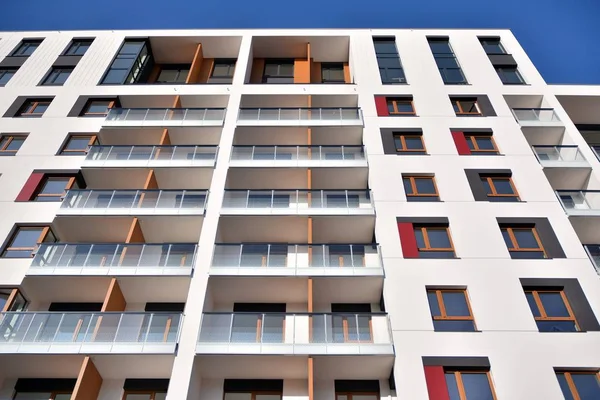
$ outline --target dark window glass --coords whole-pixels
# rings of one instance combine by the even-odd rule
[[[263,83],[294,83],[294,60],[267,60],[265,64],[264,72],[263,77]]]
[[[162,69],[156,82],[159,83],[185,83],[189,73],[189,67],[175,68],[166,67]]]
[[[18,117],[41,117],[50,105],[51,101],[50,99],[30,99],[25,102],[19,111],[16,115]]]
[[[452,247],[446,229],[443,229],[428,229],[428,234],[431,247],[436,248],[447,248]]]
[[[503,84],[523,84],[525,83],[517,68],[515,67],[496,67],[496,71]]]
[[[211,78],[233,78],[234,72],[235,72],[236,60],[216,59],[214,63],[213,68],[211,75]]]
[[[433,54],[453,54],[453,52],[451,48],[450,47],[448,39],[429,39],[429,45],[431,50]]]
[[[421,136],[405,136],[405,138],[406,148],[410,150],[424,150],[422,138]]]
[[[563,290],[525,290],[528,302],[537,325],[540,332],[574,332],[579,330],[576,319],[568,305],[568,301]]]
[[[430,309],[432,316],[441,316],[441,312],[437,296],[436,291],[428,291],[427,293]]]
[[[40,44],[41,44],[42,40],[23,40],[19,46],[15,49],[11,55],[12,56],[30,56],[37,48]]]
[[[563,373],[557,373],[557,378],[562,391],[565,398],[565,400],[575,400],[571,390],[567,381],[567,379]]]
[[[452,292],[442,291],[442,295],[446,310],[447,316],[470,316],[470,312],[467,303],[465,295],[463,292]]]
[[[459,392],[458,385],[455,374],[453,373],[446,373],[445,376],[448,392],[450,399],[451,400],[461,400],[461,398]]]
[[[540,292],[539,296],[546,313],[550,317],[568,317],[569,313],[565,305],[559,292]]]
[[[87,136],[81,136],[71,136],[65,144],[61,152],[62,155],[81,155],[86,154],[88,147],[95,144],[96,140],[95,136],[91,135]]]
[[[581,400],[595,400],[600,399],[600,384],[597,374],[590,374],[572,373],[571,377],[575,385],[577,391]]]
[[[9,243],[2,254],[2,257],[7,258],[26,258],[31,257],[34,250],[39,242],[55,242],[56,240],[50,231],[45,227],[18,227],[9,242]]]
[[[64,84],[72,72],[74,68],[59,68],[53,67],[52,69],[43,82],[42,85],[52,85],[59,86]]]
[[[491,138],[492,137],[477,137],[475,138],[478,148],[478,149],[485,150],[495,150],[495,146]]]
[[[72,55],[81,56],[85,54],[91,45],[94,39],[74,39],[70,45],[65,52],[65,55]]]
[[[414,115],[415,113],[414,107],[413,105],[412,98],[387,98],[387,103],[388,111],[390,115],[401,114],[407,114]]]
[[[526,295],[527,300],[534,317],[541,317],[541,314],[535,300],[533,293],[529,292]]]
[[[436,186],[435,187],[434,177],[428,176],[403,176],[403,182],[408,201],[439,201],[439,197]]]
[[[491,38],[487,38],[485,39],[480,39],[480,41],[486,53],[491,55],[496,54],[506,54],[505,50],[501,44],[500,39]]]
[[[125,41],[101,82],[103,84],[131,84],[139,82],[145,67],[149,64],[152,57],[149,55],[145,40],[130,40]]]
[[[17,69],[15,68],[4,68],[0,69],[0,86],[3,86],[10,81],[10,80],[14,75],[17,71]]]
[[[394,38],[373,38],[374,42],[381,79],[383,84],[397,84],[406,83],[406,79],[400,59],[397,50],[396,44]]]
[[[23,144],[25,140],[25,136],[16,136],[9,135],[5,136],[0,136],[0,156],[14,156]]]
[[[86,104],[81,114],[83,116],[105,116],[108,114],[109,110],[114,104],[114,100],[110,100],[90,99]]]
[[[321,63],[322,79],[322,83],[345,83],[344,68],[343,63]]]
[[[34,200],[39,202],[43,202],[60,201],[65,193],[67,189],[71,188],[72,181],[72,177],[48,177],[45,181],[42,187],[37,194]]]
[[[476,400],[495,400],[492,394],[487,374],[483,373],[462,373],[461,375],[467,400],[473,399]]]

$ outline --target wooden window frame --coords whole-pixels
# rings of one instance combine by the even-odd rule
[[[355,396],[377,396],[378,399],[381,393],[377,392],[340,392],[336,391],[335,394],[335,400],[337,400],[338,396],[346,396],[347,400],[352,400],[354,395]]]
[[[534,316],[535,321],[565,321],[572,322],[575,324],[577,331],[581,331],[579,324],[569,302],[564,290],[539,289],[529,289],[525,290],[525,294],[531,293],[537,306],[541,316],[538,317]],[[569,317],[549,317],[547,314],[540,297],[539,296],[540,293],[559,293],[567,310],[569,314]]]
[[[413,152],[423,153],[427,153],[427,149],[426,149],[422,134],[413,134],[393,133],[394,144],[397,153],[408,152],[408,153]],[[406,145],[406,137],[418,137],[420,140],[422,145],[422,149],[408,149]],[[396,141],[397,137],[399,139],[404,149],[399,149],[396,145]]]
[[[572,375],[595,375],[597,380],[600,380],[600,372],[596,371],[597,372],[591,371],[569,371],[560,370],[556,371],[556,375],[563,374],[568,385],[569,389],[574,400],[580,400],[581,398],[578,391],[576,386],[572,378]]]
[[[36,114],[35,109],[43,103],[47,103],[48,107],[49,107],[53,99],[27,99],[16,114],[17,117],[42,117],[45,111],[40,113],[38,111]],[[26,113],[25,111],[29,109],[32,109]]]
[[[480,175],[480,179],[486,179],[488,184],[492,191],[491,195],[488,193],[486,194],[488,198],[500,197],[515,198],[520,202],[520,197],[516,188],[513,181],[511,176],[492,176]],[[494,179],[501,180],[508,180],[509,183],[514,194],[499,194],[496,190],[495,185],[493,181]]]
[[[7,150],[7,149],[12,141],[16,139],[16,138],[25,140],[26,139],[26,135],[17,135],[10,134],[6,135],[0,135],[0,144],[2,140],[7,139],[6,143],[0,146],[0,153],[10,154],[15,155],[20,149],[20,148],[16,150]]]
[[[157,394],[167,393],[165,392],[167,391],[153,390],[125,390],[122,397],[122,400],[127,400],[127,396],[129,395],[133,395],[142,394],[142,395],[146,394],[150,395],[150,400],[155,400]]]
[[[77,154],[87,154],[88,150],[73,150],[67,149],[67,147],[70,142],[73,138],[85,138],[89,137],[90,139],[88,143],[88,148],[93,145],[97,140],[97,136],[95,135],[88,135],[83,134],[79,135],[72,135],[68,137],[66,141],[61,148],[60,152],[58,153],[61,155],[70,154],[68,153]]]
[[[17,226],[15,230],[11,234],[6,246],[2,249],[2,253],[0,258],[4,258],[5,253],[9,251],[26,251],[31,250],[31,257],[33,257],[36,249],[44,240],[51,231],[50,226]],[[10,247],[11,243],[13,242],[17,235],[21,230],[26,230],[30,228],[42,228],[42,231],[39,236],[36,242],[36,245],[32,247]]]
[[[453,109],[455,105],[457,107],[459,111],[454,110],[457,116],[462,115],[483,115],[483,114],[476,98],[472,100],[473,99],[463,98],[451,98],[451,101],[453,105]],[[473,101],[474,105],[477,110],[477,112],[473,112],[465,111],[462,106],[461,102],[467,102],[468,100],[469,102]]]
[[[282,399],[283,397],[283,392],[277,391],[267,391],[263,390],[253,391],[241,391],[238,390],[234,391],[223,391],[223,400],[225,400],[227,394],[229,393],[233,394],[235,393],[239,393],[250,394],[251,396],[251,400],[256,400],[256,396],[259,395],[279,395]]]
[[[427,289],[427,293],[435,293],[441,315],[437,316],[431,315],[434,321],[469,321],[473,323],[474,330],[477,330],[468,294],[466,289]],[[448,316],[446,312],[445,304],[443,298],[443,293],[461,293],[464,295],[465,299],[468,309],[470,316]]]
[[[76,176],[55,176],[49,175],[44,177],[39,188],[35,193],[32,199],[34,202],[39,197],[64,197],[67,191],[71,189],[73,185],[76,181]],[[52,180],[61,179],[65,178],[69,179],[66,184],[63,192],[59,194],[57,193],[41,193],[45,186],[48,181]]]
[[[500,154],[498,148],[492,135],[476,134],[469,134],[464,134],[466,142],[470,142],[473,146],[473,150],[469,150],[472,154],[476,152],[479,153]],[[483,138],[490,139],[493,145],[494,149],[480,149],[477,142],[477,138]]]
[[[115,100],[113,99],[90,98],[86,102],[80,114],[81,117],[90,116],[94,117],[99,116],[106,116],[110,110],[115,104]],[[105,112],[90,112],[88,111],[94,102],[108,102],[107,111]]]
[[[407,175],[402,175],[403,182],[404,184],[404,179],[409,179],[413,193],[406,193],[407,198],[412,197],[419,198],[426,197],[435,198],[439,199],[439,193],[435,179],[435,176],[431,176]],[[417,187],[415,179],[430,179],[432,182],[434,187],[435,193],[432,194],[428,193],[419,193]]]
[[[506,230],[512,243],[514,247],[508,247],[508,252],[541,252],[544,254],[544,258],[548,258],[547,253],[540,238],[536,228],[534,226],[530,227],[501,226],[501,231]],[[533,234],[535,239],[539,246],[539,248],[520,248],[518,244],[517,240],[514,234],[514,230],[530,230]]]
[[[422,233],[426,248],[420,248],[417,243],[417,248],[419,252],[451,252],[455,253],[455,251],[451,235],[450,236],[449,226],[429,226],[425,225],[425,226],[414,225],[413,228],[415,230],[419,229]],[[450,244],[451,248],[431,248],[430,244],[427,231],[428,229],[437,230],[445,230],[449,239]]]
[[[416,115],[416,112],[414,104],[414,100],[411,98],[397,98],[386,98],[386,106],[388,110],[389,115]],[[404,112],[398,111],[398,103],[410,103],[412,110],[411,112]],[[389,111],[390,101],[394,111]]]
[[[460,400],[469,400],[466,394],[465,388],[462,379],[462,374],[486,374],[488,380],[489,388],[494,400],[498,399],[495,392],[491,374],[489,370],[480,370],[464,371],[452,369],[445,370],[444,369],[444,374],[453,373],[456,381],[459,394]]]

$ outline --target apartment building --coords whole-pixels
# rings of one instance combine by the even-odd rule
[[[600,279],[600,87],[547,85],[509,30],[150,30],[146,31],[0,32],[0,400],[378,400],[600,400]]]

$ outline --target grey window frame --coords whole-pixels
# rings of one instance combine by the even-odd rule
[[[5,68],[0,68],[0,79],[7,75],[7,74],[12,74],[8,80],[6,82],[2,83],[0,81],[0,87],[2,87],[9,83],[10,81],[14,76],[18,70],[18,68],[17,68],[3,67]]]
[[[480,43],[482,46],[487,55],[504,55],[508,54],[506,50],[502,44],[500,38],[486,37],[482,37],[484,38],[479,38]],[[488,52],[488,50],[486,47],[486,42],[497,42],[497,47],[502,51],[498,52]]]
[[[96,39],[92,38],[87,39],[85,38],[74,38],[69,45],[65,50],[62,55],[65,56],[83,56],[87,51],[94,41]],[[87,45],[86,49],[82,54],[77,54],[77,50],[83,46],[83,45]],[[72,51],[73,48],[76,51]]]
[[[266,59],[263,70],[262,79],[262,83],[277,83],[275,82],[268,82],[269,78],[287,79],[291,79],[293,84],[295,69],[295,59]],[[267,65],[278,65],[278,75],[266,75]],[[280,75],[281,65],[289,65],[292,64],[292,71],[291,75]]]
[[[427,38],[431,50],[444,84],[469,85],[468,81],[456,56],[451,45],[449,38],[437,38]],[[443,42],[447,44],[449,52],[441,53],[436,53],[431,46],[431,44],[436,42]],[[461,81],[449,81],[445,72],[450,70],[455,71],[453,70],[459,71],[463,79]],[[439,60],[443,59],[452,59],[456,63],[456,67],[448,67],[440,66]]]
[[[523,77],[519,71],[517,66],[494,66],[495,70],[498,75],[499,78],[504,85],[522,85],[526,84],[526,83]],[[519,82],[508,82],[504,80],[504,71],[507,70],[514,70],[515,77],[516,76],[519,80]]]
[[[39,86],[63,86],[69,78],[73,71],[74,71],[74,67],[52,67],[46,76],[42,81]],[[56,71],[61,71],[61,73],[64,71],[68,71],[68,75],[64,83],[54,83],[56,80],[60,75],[60,74],[54,76],[54,81],[50,82],[51,77],[52,78]]]
[[[15,49],[11,52],[10,57],[28,57],[32,55],[42,43],[44,39],[23,39]],[[23,49],[28,49],[35,44],[33,51],[29,54],[23,54]]]
[[[373,37],[373,42],[377,59],[380,76],[382,84],[407,84],[406,75],[397,49],[396,42],[394,37]],[[385,42],[393,43],[395,50],[394,52],[382,52],[377,50],[376,42],[384,43]],[[394,81],[387,78],[387,73],[386,73],[388,69],[400,69],[402,77],[398,81]],[[398,67],[389,67],[381,65],[380,61],[385,59],[392,59],[398,62]],[[384,76],[384,71],[385,73],[385,79]]]
[[[209,79],[210,78],[233,78],[233,76],[235,72],[237,61],[236,59],[214,59],[213,65],[211,71]],[[215,75],[215,67],[218,65],[227,65],[228,67],[228,71],[231,73],[228,75]]]
[[[345,82],[344,71],[344,63],[340,62],[322,62],[321,65],[321,81],[322,83],[333,84],[343,84],[347,82]],[[334,68],[333,67],[337,68],[341,67],[342,76],[342,80],[325,79],[324,74],[325,71],[330,71],[330,68]]]
[[[100,82],[100,85],[125,85],[138,83],[144,69],[148,64],[152,58],[147,38],[131,38],[129,39],[125,39],[111,63],[107,69]],[[107,79],[111,72],[112,71],[125,71],[127,72],[124,78],[120,83],[110,82],[106,82]],[[142,43],[142,45],[136,53],[123,53],[124,48],[130,43]],[[127,60],[130,59],[134,59],[130,66],[126,67],[112,67],[119,60]],[[143,55],[145,58],[141,59]]]
[[[178,65],[165,65],[161,68],[157,77],[155,83],[160,84],[185,84],[189,76],[191,69],[191,64],[180,64],[182,65],[176,64]],[[165,81],[163,82],[159,81],[160,75],[165,71],[177,71],[177,80],[171,81]],[[184,81],[179,80],[183,71],[187,71]]]

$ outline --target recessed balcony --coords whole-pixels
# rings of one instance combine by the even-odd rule
[[[286,107],[282,108],[240,108],[238,116],[238,125],[243,126],[276,126],[280,125],[299,126],[336,126],[345,125],[350,126],[363,125],[362,114],[362,109],[355,107],[329,107],[317,108],[295,107]]]
[[[175,276],[179,275],[188,276],[192,273],[197,248],[197,244],[148,244],[114,243],[85,244],[79,243],[42,243],[36,251],[27,275],[94,276],[98,275],[115,276],[141,275],[146,276]]]
[[[82,167],[150,167],[154,168],[167,167],[214,167],[217,155],[218,146],[199,146],[189,145],[167,146],[151,146],[137,145],[133,146],[120,145],[116,146],[91,146]]]
[[[59,354],[103,354],[107,353],[118,354],[146,353],[151,354],[173,354],[176,349],[182,318],[182,313],[164,313],[130,312],[120,313],[106,312],[102,313],[58,312],[6,312],[0,314],[0,330],[3,340],[0,341],[0,353]]]
[[[204,215],[207,196],[207,191],[203,190],[69,190],[66,195],[57,214],[62,215],[179,215]]]
[[[279,276],[383,276],[383,268],[378,244],[248,244],[216,244],[213,256],[210,273],[212,275],[266,276],[270,275]]]
[[[591,168],[587,161],[580,151],[577,145],[560,145],[554,146],[534,145],[532,148],[540,164],[545,168]]]
[[[225,191],[222,207],[222,214],[260,215],[264,214],[285,215],[371,215],[375,213],[370,191],[366,190],[240,190],[230,189]]]
[[[203,313],[198,343],[196,350],[197,354],[278,354],[301,355],[325,354],[340,355],[360,355],[393,354],[392,336],[388,316],[384,313]]]
[[[103,127],[158,127],[213,126],[223,126],[226,108],[111,108],[103,124]]]
[[[553,108],[512,108],[513,115],[519,124],[523,127],[535,127],[546,126],[551,127],[558,126],[562,128],[563,124]]]
[[[565,190],[557,190],[556,193],[567,215],[572,216],[585,216],[589,217],[600,216],[600,190],[577,190],[573,191]]]
[[[362,167],[368,166],[363,146],[284,146],[233,146],[230,163],[231,167],[349,167],[353,166]]]

